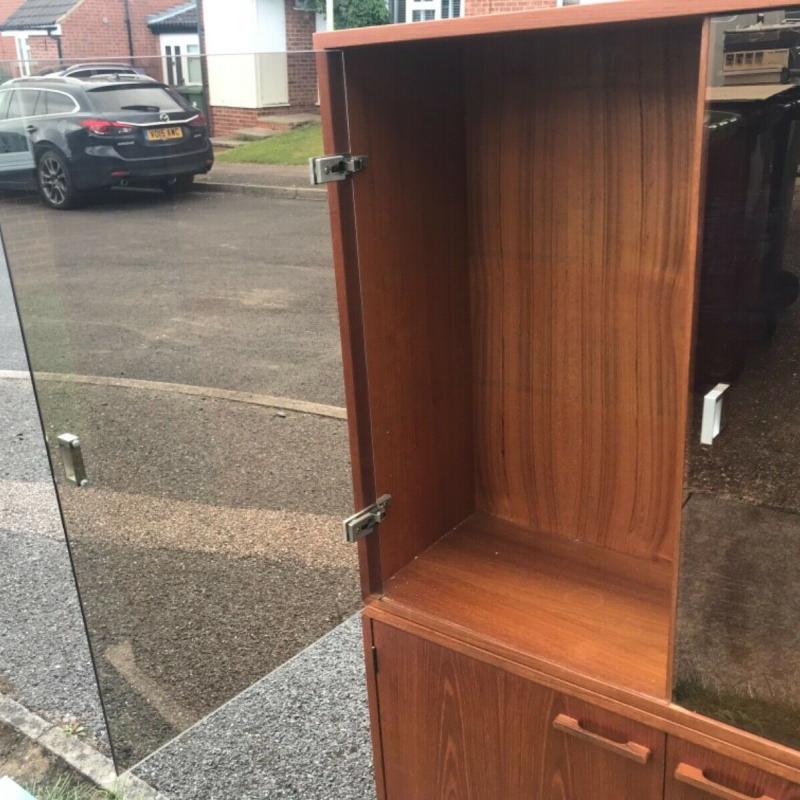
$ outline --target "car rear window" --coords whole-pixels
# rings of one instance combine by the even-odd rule
[[[177,101],[165,88],[157,86],[117,86],[94,89],[89,91],[89,96],[96,111],[104,113],[124,111],[179,111],[184,109]]]

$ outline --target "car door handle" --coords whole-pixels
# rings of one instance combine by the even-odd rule
[[[33,133],[37,131],[37,126],[30,124],[25,128],[28,133]]]

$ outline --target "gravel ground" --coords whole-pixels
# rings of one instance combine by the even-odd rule
[[[132,772],[175,800],[374,800],[369,730],[365,693],[360,620],[356,615],[237,697],[227,705],[138,765]]]

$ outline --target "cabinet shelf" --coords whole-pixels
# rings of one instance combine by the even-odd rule
[[[475,513],[385,582],[382,603],[401,615],[410,616],[443,633],[480,640],[483,646],[510,649],[522,656],[542,660],[607,683],[660,698],[666,698],[672,568],[667,563],[640,559],[610,550],[531,531],[489,515]]]

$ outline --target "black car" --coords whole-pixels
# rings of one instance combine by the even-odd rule
[[[45,203],[57,210],[78,207],[90,191],[120,185],[158,185],[168,191],[181,191],[190,188],[194,175],[207,172],[213,164],[213,153],[204,116],[172,89],[146,76],[104,74],[86,78],[46,76],[14,79],[0,85],[0,188],[36,187]]]

